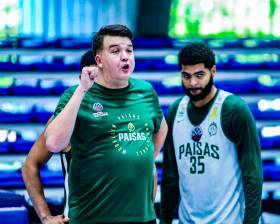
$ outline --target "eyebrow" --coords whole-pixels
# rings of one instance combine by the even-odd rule
[[[113,44],[108,47],[111,48],[121,46],[118,44]],[[134,47],[132,46],[134,45],[131,44],[127,45],[127,47]]]
[[[202,70],[200,71],[198,71],[192,74],[188,73],[184,71],[181,72],[181,74],[190,75],[188,76],[195,75],[202,73],[204,74],[206,72]]]

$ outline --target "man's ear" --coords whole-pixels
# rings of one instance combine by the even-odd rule
[[[211,73],[213,76],[214,78],[216,74],[216,65],[212,65],[214,66],[211,68]]]
[[[95,60],[98,68],[102,69],[103,65],[102,67],[102,63],[101,56],[97,54],[95,57]]]

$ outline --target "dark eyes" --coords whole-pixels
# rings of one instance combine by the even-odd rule
[[[110,53],[117,54],[121,52],[122,51],[118,49],[114,49],[110,51],[112,52]],[[132,53],[133,51],[133,49],[126,49],[127,54],[128,53]]]
[[[194,77],[198,79],[202,79],[205,75],[205,73],[199,73],[191,75],[186,73],[182,73],[182,77],[187,80],[192,79],[190,78]]]

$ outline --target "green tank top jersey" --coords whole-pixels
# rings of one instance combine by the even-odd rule
[[[69,171],[69,216],[72,223],[83,223],[144,222],[156,219],[153,202],[153,160],[154,147],[152,137],[159,130],[163,115],[159,105],[158,98],[151,85],[144,81],[130,78],[128,87],[120,89],[108,89],[96,83],[88,91],[85,95],[80,106],[71,140],[72,156]],[[55,116],[61,111],[70,99],[77,86],[73,86],[64,92],[56,109]]]

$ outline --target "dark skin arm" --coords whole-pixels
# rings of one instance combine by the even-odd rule
[[[31,149],[22,168],[22,173],[24,182],[29,195],[32,201],[34,207],[40,219],[43,224],[61,224],[68,223],[68,218],[65,218],[61,215],[56,216],[52,216],[46,201],[45,197],[42,183],[40,175],[40,167],[45,164],[46,164],[53,154],[46,148],[45,144],[44,131],[38,139],[34,144]]]
[[[160,216],[160,224],[171,224],[173,219],[173,214],[175,209],[178,204],[179,198],[179,178],[174,150],[174,147],[172,134],[173,130],[172,130],[174,118],[175,114],[177,110],[178,103],[175,102],[170,108],[168,114],[167,118],[168,130],[167,137],[164,144],[163,159],[163,170],[161,188],[161,193]],[[179,102],[180,99],[176,101]]]
[[[154,149],[154,159],[155,161],[157,157],[160,152],[161,149],[164,143],[167,133],[168,129],[166,121],[164,117],[163,116],[163,120],[162,120],[160,129],[157,133],[153,135]],[[154,202],[156,197],[157,191],[157,184],[158,180],[156,164],[154,162]]]

